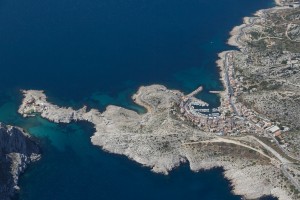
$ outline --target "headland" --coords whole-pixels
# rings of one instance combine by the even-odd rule
[[[0,182],[0,200],[8,200],[12,199],[19,190],[18,181],[20,174],[22,174],[29,164],[36,161],[40,159],[40,151],[36,143],[32,139],[25,131],[18,127],[10,126],[0,123],[0,161],[1,165],[0,170],[1,177]]]

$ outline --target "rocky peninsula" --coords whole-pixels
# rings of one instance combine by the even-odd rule
[[[37,145],[31,138],[31,137],[20,128],[5,125],[2,123],[0,123],[0,185],[0,200],[10,200],[15,194],[19,189],[18,184],[18,180],[21,173],[23,173],[29,163],[36,161],[40,158],[40,151]]]
[[[280,166],[282,162],[290,162],[278,154],[272,149],[266,149],[265,145],[259,138],[252,135],[245,135],[237,137],[223,136],[210,132],[204,132],[201,127],[195,125],[184,112],[180,111],[180,106],[187,98],[196,101],[197,99],[188,95],[184,95],[181,91],[170,90],[159,84],[140,88],[133,98],[136,103],[147,108],[148,112],[144,114],[139,114],[134,111],[115,106],[108,106],[104,112],[102,113],[95,109],[88,110],[86,106],[78,110],[71,108],[60,107],[47,101],[46,96],[43,91],[37,91],[33,90],[23,91],[24,97],[23,102],[18,111],[25,117],[41,114],[41,116],[54,122],[65,123],[83,120],[93,123],[95,127],[95,132],[91,139],[92,143],[109,152],[128,156],[131,159],[145,166],[149,167],[155,172],[166,174],[175,167],[179,166],[183,162],[189,162],[192,170],[196,171],[204,169],[208,169],[219,166],[224,167],[225,171],[225,176],[231,180],[233,184],[235,193],[243,195],[249,199],[253,199],[266,195],[272,195],[280,197],[280,199],[292,199],[291,194],[286,191],[283,187],[289,187],[290,183],[281,174]],[[200,99],[198,103],[206,104]]]
[[[87,121],[93,124],[95,128],[95,132],[91,138],[92,143],[109,152],[124,155],[141,164],[151,168],[154,172],[167,174],[171,170],[184,162],[189,162],[191,169],[195,171],[217,167],[224,167],[224,174],[232,183],[234,193],[242,195],[247,199],[256,199],[265,195],[272,195],[277,197],[281,200],[294,200],[299,199],[300,184],[299,151],[299,89],[298,85],[300,61],[300,44],[298,40],[300,36],[300,9],[297,2],[287,0],[278,2],[279,6],[274,8],[258,11],[255,17],[244,18],[244,24],[233,29],[229,43],[238,47],[240,51],[227,51],[220,54],[219,66],[225,90],[220,92],[221,106],[217,108],[210,108],[209,104],[194,97],[197,92],[201,92],[202,86],[190,94],[185,94],[180,91],[171,90],[161,85],[142,86],[132,98],[134,102],[148,110],[142,115],[134,111],[113,105],[108,106],[104,112],[94,109],[89,109],[85,106],[77,110],[72,108],[60,107],[48,101],[44,91],[30,90],[23,91],[24,98],[18,112],[25,117],[34,116],[38,114],[44,118],[57,123],[69,123],[73,121]]]

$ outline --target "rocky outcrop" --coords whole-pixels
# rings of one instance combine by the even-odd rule
[[[3,123],[0,123],[0,200],[10,200],[19,189],[18,184],[18,180],[19,176],[26,168],[28,164],[39,159],[40,157],[40,152],[38,147],[36,143],[31,139],[29,135],[25,133],[22,129],[16,127],[4,125]]]

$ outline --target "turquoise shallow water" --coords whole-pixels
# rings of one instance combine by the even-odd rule
[[[70,199],[74,200],[91,199],[178,199],[229,200],[239,200],[241,197],[231,194],[229,183],[222,175],[223,170],[219,168],[207,171],[202,171],[195,173],[190,170],[188,164],[184,164],[166,176],[152,173],[148,168],[142,167],[134,162],[129,160],[124,156],[113,155],[102,151],[90,144],[89,137],[93,131],[91,125],[84,123],[64,125],[60,125],[49,122],[39,117],[24,119],[19,118],[14,115],[16,107],[15,103],[8,103],[0,107],[0,120],[3,121],[15,119],[15,124],[23,127],[33,135],[38,138],[43,151],[43,159],[37,163],[32,165],[21,178],[20,184],[22,188],[17,199],[24,200],[51,200],[55,199],[62,200]]]
[[[222,177],[222,168],[196,173],[190,171],[186,163],[167,176],[155,174],[123,156],[109,154],[91,145],[89,138],[93,132],[92,126],[84,123],[65,125],[51,123],[38,117],[26,119],[22,118],[16,113],[21,97],[18,89],[44,89],[48,95],[50,100],[60,105],[70,105],[78,108],[84,104],[103,110],[109,104],[120,105],[144,113],[143,108],[133,104],[130,97],[139,86],[156,83],[188,92],[201,85],[206,89],[199,96],[215,107],[219,104],[218,97],[207,92],[222,89],[215,63],[219,52],[231,48],[226,45],[228,34],[232,27],[241,23],[244,16],[249,15],[258,9],[273,6],[272,0],[223,0],[215,1],[193,0],[186,1],[174,0],[31,0],[24,1],[16,0],[2,0],[0,4],[0,64],[1,68],[0,101],[0,121],[23,127],[31,134],[37,137],[43,152],[42,160],[31,166],[21,178],[20,183],[21,189],[18,199],[25,200],[138,199],[190,199],[213,200],[233,200],[241,198],[232,194],[229,182]]]
[[[188,165],[184,165],[173,172],[168,176],[154,174],[147,169],[139,165],[123,156],[112,155],[102,151],[90,144],[89,136],[93,130],[91,126],[85,123],[65,125],[59,125],[51,123],[43,119],[37,117],[34,119],[25,119],[17,120],[16,123],[23,127],[36,137],[40,138],[40,144],[43,148],[43,152],[44,156],[40,162],[31,166],[21,178],[21,183],[22,188],[19,199],[79,199],[166,199],[172,198],[179,199],[183,199],[187,197],[190,199],[239,199],[241,198],[231,195],[227,180],[222,177],[222,169],[216,169],[201,173],[194,173],[189,170]],[[5,121],[5,118],[15,111],[16,106],[11,103],[0,107],[1,114],[0,119]]]

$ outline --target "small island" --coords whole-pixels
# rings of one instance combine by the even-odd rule
[[[217,63],[220,68],[221,76],[225,91],[211,91],[220,95],[221,105],[216,108],[211,108],[209,104],[194,96],[202,90],[201,86],[189,95],[177,90],[172,90],[160,85],[143,86],[131,97],[135,103],[145,108],[148,112],[141,114],[121,107],[109,105],[103,113],[96,109],[89,109],[85,106],[77,110],[72,108],[60,107],[48,101],[44,91],[32,90],[22,90],[24,98],[18,112],[25,117],[34,116],[38,114],[44,118],[56,123],[67,123],[79,121],[86,121],[92,123],[95,128],[95,132],[91,138],[91,142],[108,152],[123,155],[143,165],[151,168],[153,172],[167,174],[171,170],[184,162],[189,162],[191,170],[196,171],[208,169],[215,167],[224,167],[224,176],[232,182],[234,194],[242,195],[247,199],[256,199],[265,195],[272,195],[277,197],[281,200],[294,200],[299,199],[300,183],[300,148],[299,144],[300,138],[299,120],[300,112],[300,91],[299,87],[300,57],[300,12],[299,3],[287,0],[277,1],[277,7],[257,12],[255,17],[248,17],[244,19],[244,24],[233,29],[229,44],[237,46],[240,50],[222,52]]]

